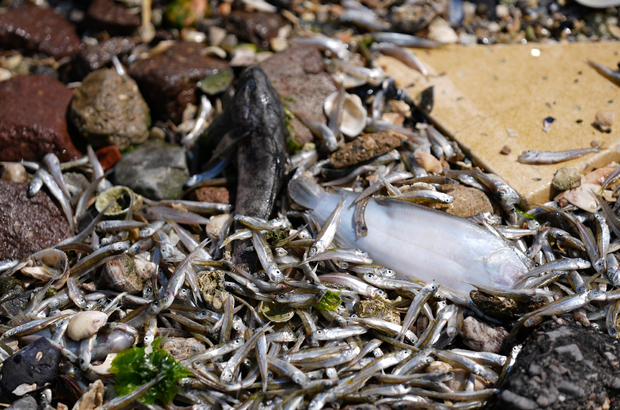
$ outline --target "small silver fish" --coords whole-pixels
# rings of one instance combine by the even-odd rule
[[[595,147],[589,148],[571,150],[555,152],[530,150],[525,151],[518,157],[517,161],[523,164],[539,165],[554,164],[578,158],[590,153],[596,153],[600,151],[600,147]]]

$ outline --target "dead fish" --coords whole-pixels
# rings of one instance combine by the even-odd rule
[[[554,164],[578,158],[590,153],[595,153],[600,151],[600,147],[595,147],[589,148],[571,150],[555,152],[530,150],[525,151],[518,157],[517,161],[523,164],[539,165]]]

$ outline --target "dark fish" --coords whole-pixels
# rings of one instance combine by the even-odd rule
[[[230,107],[231,115],[236,125],[230,132],[232,138],[240,137],[237,152],[238,174],[238,183],[235,214],[269,219],[275,200],[282,183],[287,156],[285,140],[284,110],[279,96],[260,67],[251,65],[241,74],[235,95]],[[244,264],[250,267],[256,263],[256,254],[253,249],[248,253],[245,249],[251,245],[251,241],[238,241],[235,246],[232,262]]]

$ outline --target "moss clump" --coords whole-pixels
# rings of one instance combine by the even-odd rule
[[[328,290],[327,292],[315,306],[316,309],[323,309],[331,311],[335,311],[342,302],[339,291],[332,290]]]
[[[134,347],[119,353],[113,361],[110,372],[115,375],[115,383],[117,392],[121,397],[129,394],[142,385],[154,379],[163,373],[165,377],[148,390],[139,400],[145,404],[161,403],[165,405],[171,403],[178,391],[174,383],[182,378],[193,374],[181,365],[166,351],[160,346],[161,338],[156,338],[152,345],[153,349],[151,353],[146,352],[147,347],[140,348]]]

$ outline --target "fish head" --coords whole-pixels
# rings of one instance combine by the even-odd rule
[[[520,260],[515,252],[509,248],[504,247],[492,252],[485,258],[483,262],[488,274],[488,282],[484,284],[496,286],[503,288],[512,288],[514,285],[528,270],[524,263]]]
[[[270,280],[275,283],[279,283],[283,280],[284,276],[280,269],[275,266],[276,265],[271,265],[267,268],[266,272]]]

